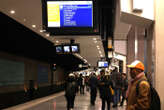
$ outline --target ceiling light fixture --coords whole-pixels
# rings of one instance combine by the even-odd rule
[[[41,34],[43,31],[44,30],[40,30]]]
[[[46,30],[43,30],[43,32],[46,32]]]
[[[84,59],[84,62],[87,63],[87,61],[88,60]]]
[[[59,43],[58,39],[56,42],[57,43]]]
[[[36,28],[36,25],[32,25],[33,28]]]
[[[45,35],[48,37],[51,35],[47,34]]]
[[[15,14],[15,11],[13,10],[10,11],[11,14]]]

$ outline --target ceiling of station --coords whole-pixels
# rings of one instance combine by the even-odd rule
[[[127,35],[131,27],[131,25],[129,24],[127,24],[123,22],[121,22],[120,17],[121,12],[120,9],[120,0],[117,0],[116,5],[116,11],[115,15],[116,13],[115,22],[114,35],[114,39],[117,40],[127,40]]]

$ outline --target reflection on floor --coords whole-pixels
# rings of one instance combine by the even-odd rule
[[[91,106],[90,103],[90,96],[89,92],[87,92],[83,95],[78,93],[75,99],[75,105],[74,110],[101,110],[101,101],[99,97],[100,96],[97,96],[95,106]],[[41,103],[30,108],[26,109],[27,110],[66,110],[66,101],[64,96],[63,95],[58,97],[57,97],[53,99],[47,101],[43,103]],[[125,110],[125,106],[121,107],[113,108],[111,107],[111,110]],[[112,106],[112,104],[110,105]]]

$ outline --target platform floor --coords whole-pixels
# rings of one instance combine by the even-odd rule
[[[27,109],[24,110],[66,110],[66,101],[64,96],[63,94],[59,96],[58,96],[53,99],[46,101],[31,107]],[[79,93],[77,95],[75,99],[75,106],[73,110],[101,110],[101,98],[100,100],[99,95],[97,96],[95,106],[91,106],[90,103],[90,96],[89,92],[85,92],[85,94],[83,95]],[[112,108],[111,106],[111,110],[125,110],[125,105],[122,107]],[[111,105],[112,107],[112,104]]]

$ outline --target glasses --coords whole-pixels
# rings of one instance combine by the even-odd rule
[[[130,68],[130,70],[136,70],[136,68]]]

